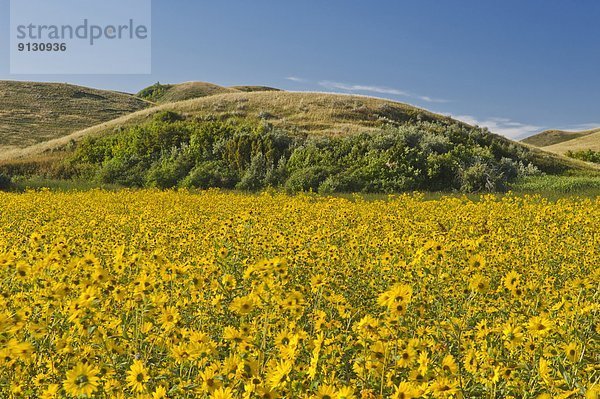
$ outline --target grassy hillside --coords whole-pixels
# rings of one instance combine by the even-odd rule
[[[274,126],[306,133],[330,135],[353,133],[380,127],[387,123],[402,123],[413,120],[443,120],[450,121],[450,119],[409,105],[387,100],[358,96],[317,93],[295,93],[279,91],[261,92],[243,92],[222,94],[170,104],[132,115],[128,120],[134,122],[153,113],[168,110],[181,113],[188,117],[194,117],[207,120],[220,120],[235,119],[249,121],[267,121]]]
[[[220,94],[227,93],[234,93],[239,91],[234,88],[228,88],[210,83],[202,82],[187,82],[179,84],[169,84],[163,85],[159,83],[144,89],[137,94],[138,97],[160,104],[166,103],[170,103]]]
[[[597,130],[588,131],[587,134],[581,136],[577,138],[552,145],[547,146],[543,148],[544,150],[560,154],[564,154],[569,151],[573,152],[591,150],[596,152],[600,151],[600,129],[595,129]]]
[[[279,91],[269,92],[240,92],[221,94],[174,103],[169,103],[142,110],[93,127],[81,130],[64,137],[5,154],[0,153],[0,160],[35,157],[57,152],[84,138],[102,135],[115,130],[147,122],[157,114],[166,111],[178,112],[187,118],[203,121],[240,121],[254,123],[267,123],[287,131],[315,135],[343,135],[366,131],[376,130],[387,124],[401,124],[417,120],[455,122],[450,118],[446,117],[402,103],[368,97],[317,93],[294,93]]]
[[[545,131],[522,140],[523,143],[529,144],[538,147],[546,147],[569,141],[573,140],[590,135],[594,133],[600,132],[600,129],[595,129],[591,130],[575,132],[557,130],[551,130]]]
[[[371,97],[318,93],[294,93],[279,91],[245,91],[226,89],[232,91],[148,108],[57,139],[0,155],[0,170],[13,175],[43,175],[50,178],[69,178],[93,180],[108,184],[168,187],[178,186],[258,189],[270,186],[285,187],[292,191],[310,189],[328,192],[350,191],[389,192],[415,189],[476,191],[503,189],[516,177],[540,172],[559,173],[572,169],[591,168],[583,162],[548,153],[434,113],[405,104]],[[177,88],[160,85],[141,94],[154,100],[185,91],[185,84]],[[205,88],[205,93],[222,90],[219,86],[191,84],[189,90]]]
[[[127,94],[110,91],[100,90],[66,84],[7,81],[0,81],[0,154],[4,153],[13,149],[24,148],[32,145],[61,137],[78,130],[98,124],[147,107],[148,103]]]

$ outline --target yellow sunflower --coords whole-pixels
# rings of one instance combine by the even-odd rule
[[[89,364],[78,363],[75,367],[67,372],[65,381],[63,383],[63,387],[68,395],[77,396],[84,395],[89,396],[98,390],[98,370]]]
[[[147,371],[142,361],[138,360],[135,360],[126,374],[127,374],[126,380],[127,382],[127,386],[131,388],[135,392],[143,392],[145,389],[145,383],[149,381],[149,376]]]

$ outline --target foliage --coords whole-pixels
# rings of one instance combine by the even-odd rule
[[[516,180],[511,189],[524,193],[539,193],[543,195],[552,193],[559,196],[566,194],[577,195],[588,195],[592,197],[600,196],[600,175],[589,174],[591,175],[559,176],[546,175],[538,176],[531,176]]]
[[[540,172],[519,148],[495,137],[484,130],[427,122],[404,126],[386,128],[380,131],[337,137],[310,137],[295,135],[274,128],[267,124],[238,124],[230,122],[189,121],[171,111],[156,115],[152,122],[96,138],[89,138],[80,145],[67,163],[73,175],[126,186],[167,188],[176,186],[205,188],[214,187],[258,190],[268,187],[285,187],[288,191],[353,192],[380,192],[387,193],[411,190],[458,190],[466,192],[501,191],[517,177]]]
[[[173,85],[164,85],[158,82],[153,85],[143,89],[137,95],[137,97],[150,101],[154,102],[158,102],[161,98],[169,89],[173,87]]]
[[[11,187],[12,183],[12,182],[11,178],[7,175],[6,175],[1,172],[0,173],[0,190],[5,190]]]
[[[47,398],[266,398],[570,398],[598,398],[598,284],[600,278],[597,222],[600,218],[600,198],[583,200],[565,199],[553,204],[538,197],[484,196],[475,202],[462,198],[443,198],[432,202],[406,195],[370,202],[304,195],[222,193],[215,190],[197,193],[153,190],[108,192],[97,190],[83,193],[28,192],[21,194],[0,193],[0,397]]]
[[[567,151],[565,155],[572,158],[582,160],[587,162],[600,163],[600,151],[596,151],[589,149],[588,150],[574,151]]]

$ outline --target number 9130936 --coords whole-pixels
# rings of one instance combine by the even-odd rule
[[[63,52],[67,50],[67,46],[66,43],[37,43],[18,43],[17,47],[18,51],[23,52]]]

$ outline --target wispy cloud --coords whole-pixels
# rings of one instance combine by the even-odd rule
[[[447,100],[434,98],[427,96],[419,96],[418,98],[424,101],[431,103],[445,103],[450,102]]]
[[[396,89],[385,87],[380,86],[364,85],[353,85],[344,83],[328,81],[320,81],[319,85],[328,89],[334,89],[348,91],[355,91],[368,92],[382,94],[388,94],[402,96],[409,96],[408,92]]]
[[[302,78],[294,76],[289,76],[284,79],[289,80],[295,82],[306,82],[306,80]]]
[[[545,129],[541,126],[524,123],[512,120],[508,118],[492,117],[483,119],[469,115],[455,115],[449,114],[452,118],[460,120],[472,125],[483,127],[487,127],[491,132],[513,139],[521,139],[537,133]],[[337,90],[352,93],[360,92],[387,95],[399,96],[416,99],[430,103],[448,103],[448,100],[415,94],[408,91],[384,86],[357,84],[353,84],[331,81],[319,81],[318,85],[329,90]],[[306,80],[294,77],[285,78],[297,82],[309,82]],[[580,125],[581,130],[588,128],[600,126],[592,124]],[[446,114],[443,111],[439,114]]]
[[[600,123],[583,123],[581,124],[569,125],[569,126],[558,128],[556,129],[567,131],[575,131],[573,132],[591,130],[600,128]]]
[[[440,99],[424,96],[414,94],[408,91],[382,86],[352,84],[330,81],[321,81],[317,83],[323,87],[330,90],[340,90],[348,92],[363,92],[388,95],[400,96],[412,98],[431,103],[445,103],[449,101]]]
[[[486,127],[492,132],[516,140],[522,139],[548,129],[548,127],[515,121],[508,118],[497,117],[481,118],[469,115],[455,115],[442,112],[438,112],[467,123],[481,127]],[[359,84],[354,84],[324,80],[316,83],[325,89],[343,91],[349,94],[359,92],[386,95],[399,96],[416,99],[429,103],[448,103],[448,100],[415,94],[405,90],[383,86]],[[600,128],[600,123],[584,123],[565,127],[552,127],[557,129],[571,131],[580,131]],[[306,79],[294,76],[289,76],[284,79],[296,82],[311,83],[311,81]]]
[[[479,119],[473,116],[467,115],[450,115],[455,119],[457,119],[472,125],[483,127],[487,127],[491,132],[499,134],[512,139],[521,139],[537,133],[544,129],[544,127],[531,124],[522,123],[506,118],[495,117],[483,119]]]

